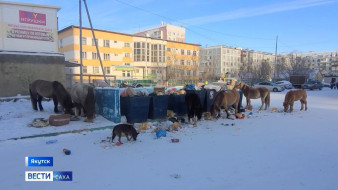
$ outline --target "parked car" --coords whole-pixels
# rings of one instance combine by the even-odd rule
[[[302,89],[308,89],[312,90],[317,89],[322,90],[323,86],[324,86],[322,82],[320,81],[308,81],[302,85]]]
[[[280,86],[272,82],[261,82],[256,84],[255,83],[254,87],[265,87],[269,89],[270,91],[274,91],[275,92],[280,91],[280,92],[286,89],[282,86]]]
[[[292,86],[291,82],[285,80],[279,81],[278,81],[274,83],[280,86],[284,86],[285,89],[292,89],[293,88],[293,84]]]
[[[330,89],[331,85],[331,84],[327,82],[321,82],[323,83],[323,87],[329,87]]]

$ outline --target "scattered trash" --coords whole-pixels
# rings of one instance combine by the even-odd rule
[[[275,107],[273,107],[269,110],[272,112],[277,111],[277,108]]]
[[[204,119],[207,120],[211,120],[212,118],[211,117],[211,113],[209,112],[205,112],[204,115]]]
[[[34,118],[33,122],[28,126],[39,128],[44,127],[45,127],[49,125],[49,121],[48,119],[40,118]]]
[[[57,142],[57,140],[55,139],[47,141],[46,140],[46,144],[52,144]]]
[[[173,131],[178,131],[179,128],[181,128],[180,124],[178,122],[174,122],[170,127],[170,130]]]
[[[162,137],[166,137],[166,131],[162,129],[160,129],[156,131],[156,137],[158,138]]]
[[[150,128],[149,124],[145,122],[146,123],[143,123],[138,127],[137,132],[140,132],[142,130],[146,130],[150,129]]]
[[[232,123],[231,126],[234,126],[235,124],[236,123]]]
[[[170,140],[173,142],[171,143],[175,143],[179,142],[179,139],[175,138],[174,138]]]
[[[118,142],[114,143],[118,146],[119,146],[123,143]]]
[[[181,175],[179,174],[171,174],[170,176],[176,179],[182,178],[181,177]]]
[[[249,115],[253,115],[253,112],[250,112]]]
[[[71,151],[65,148],[63,150],[64,154],[69,155],[71,154]]]

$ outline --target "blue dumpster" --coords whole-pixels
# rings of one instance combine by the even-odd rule
[[[215,89],[207,89],[206,91],[206,95],[204,96],[206,96],[204,105],[203,112],[210,112],[210,108],[213,102],[213,101],[216,96],[217,92]]]
[[[138,96],[140,97],[135,96],[133,97],[122,97],[120,98],[121,110],[121,115],[125,115],[128,123],[137,123],[146,122],[148,117],[149,110],[149,106],[150,100],[151,97],[147,96]]]
[[[168,104],[169,97],[168,95],[165,95],[161,96],[151,96],[150,100],[149,111],[148,118],[153,119],[158,119],[165,118],[167,114]]]
[[[96,87],[98,88],[94,88],[95,102],[95,113],[101,115],[105,118],[116,123],[120,123],[121,121],[120,106],[120,98],[119,89],[117,88],[102,88]]]
[[[183,95],[170,95],[169,97],[168,106],[168,110],[172,110],[176,115],[181,116],[186,114],[187,113],[187,109],[185,101],[185,94],[181,94]]]

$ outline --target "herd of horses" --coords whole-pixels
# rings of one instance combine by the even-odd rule
[[[85,84],[75,83],[67,90],[60,82],[56,81],[51,82],[43,80],[36,80],[29,85],[29,90],[33,109],[42,111],[43,109],[41,102],[43,98],[52,98],[54,103],[54,112],[59,114],[58,103],[62,106],[63,111],[67,114],[74,114],[73,109],[75,106],[75,115],[78,116],[82,114],[86,116],[85,122],[93,122],[95,115],[95,110],[94,87],[89,84]],[[264,87],[252,87],[242,82],[238,82],[232,90],[224,91],[222,90],[217,93],[213,102],[210,108],[210,113],[213,118],[219,118],[223,107],[228,117],[230,116],[228,109],[229,106],[234,106],[236,115],[238,112],[238,105],[240,98],[239,89],[241,90],[246,98],[246,109],[252,108],[251,99],[261,99],[261,105],[259,110],[262,110],[265,104],[265,111],[270,105],[270,91]],[[195,93],[188,93],[185,97],[185,101],[187,106],[188,118],[191,123],[201,119],[202,115],[202,108],[199,96]],[[294,102],[299,100],[301,103],[301,110],[303,110],[305,104],[305,110],[307,110],[307,95],[305,90],[302,89],[298,90],[291,90],[285,95],[285,99],[283,103],[284,108],[284,112],[293,111]]]
[[[75,106],[75,115],[77,116],[81,115],[82,110],[82,115],[86,115],[85,122],[92,122],[95,116],[94,112],[95,110],[94,87],[88,84],[83,84],[77,83],[73,84],[69,90],[66,90],[64,86],[60,82],[56,81],[51,82],[43,80],[35,80],[29,85],[29,89],[31,100],[32,106],[34,110],[38,110],[37,103],[40,111],[44,111],[41,102],[43,97],[48,98],[52,98],[54,103],[54,112],[59,114],[58,104],[62,105],[63,111],[67,114],[74,114],[73,109]]]
[[[252,87],[242,82],[238,82],[232,90],[224,91],[219,91],[216,96],[211,106],[210,111],[212,118],[220,118],[221,108],[223,108],[229,118],[229,114],[228,108],[232,105],[235,109],[235,116],[238,112],[238,105],[240,98],[240,94],[238,90],[239,89],[241,90],[246,98],[246,105],[245,109],[252,108],[251,99],[256,99],[261,98],[261,105],[259,110],[262,110],[265,104],[265,111],[270,105],[270,90],[265,87]],[[299,100],[301,103],[301,110],[303,110],[305,104],[305,112],[307,109],[307,94],[305,90],[301,89],[297,90],[292,90],[286,93],[285,98],[283,104],[284,112],[289,112],[287,111],[293,112],[293,108],[294,102]],[[193,106],[195,106],[195,109],[199,107],[199,99],[195,98],[194,97],[195,101],[188,101],[186,96],[186,102],[188,109],[188,116],[189,122],[192,122],[190,118],[194,118],[195,113],[201,113],[201,110],[195,111]],[[200,119],[200,114],[197,114],[197,118]],[[194,96],[198,96],[197,95],[189,95],[189,97]]]

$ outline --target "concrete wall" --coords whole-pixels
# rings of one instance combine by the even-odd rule
[[[5,54],[1,53],[0,56],[0,97],[16,96],[18,94],[25,95],[29,95],[29,83],[35,80],[39,79],[51,81],[58,81],[65,85],[65,60],[64,56],[56,55],[39,55]]]

